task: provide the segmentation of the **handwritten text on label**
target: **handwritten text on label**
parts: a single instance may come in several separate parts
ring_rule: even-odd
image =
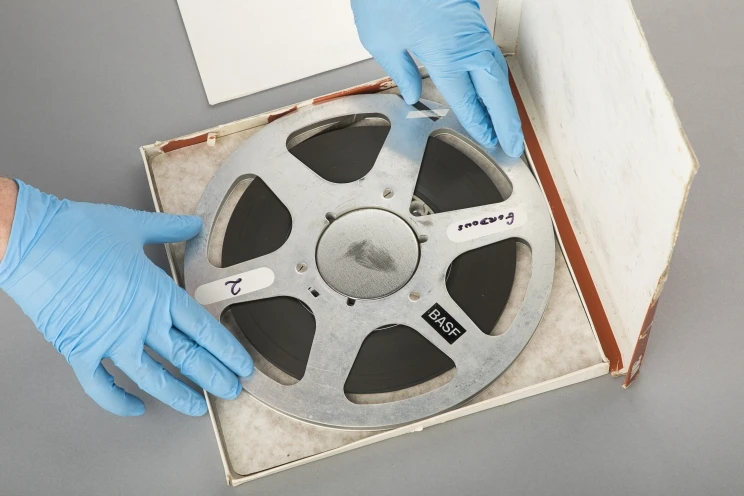
[[[266,267],[260,268],[201,285],[196,290],[194,294],[195,299],[202,305],[207,305],[263,289],[269,287],[274,282],[275,276],[273,271]]]
[[[517,207],[501,211],[494,211],[494,213],[478,218],[466,218],[455,222],[449,225],[447,231],[448,238],[452,241],[457,243],[475,239],[486,236],[513,229],[522,225],[527,221],[523,208]]]

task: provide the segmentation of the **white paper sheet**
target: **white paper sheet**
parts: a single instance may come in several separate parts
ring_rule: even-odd
[[[240,0],[177,0],[208,100],[212,105],[255,93],[370,58],[358,39],[349,0],[311,0],[252,1]]]

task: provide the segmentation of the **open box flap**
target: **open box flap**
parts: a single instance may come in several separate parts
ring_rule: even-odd
[[[654,63],[629,0],[612,1],[576,0],[561,3],[548,0],[523,0],[521,5],[514,75],[527,103],[527,112],[561,202],[569,218],[616,341],[623,364],[612,363],[614,373],[627,372],[625,386],[631,383],[640,365],[659,295],[666,279],[684,205],[698,164],[676,115],[671,98]]]

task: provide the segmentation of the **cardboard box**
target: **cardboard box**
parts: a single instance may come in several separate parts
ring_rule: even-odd
[[[493,23],[496,41],[507,56],[512,87],[523,122],[529,162],[551,209],[557,245],[555,293],[535,336],[514,364],[491,387],[460,408],[400,428],[377,432],[343,431],[306,424],[272,410],[246,393],[231,403],[206,395],[228,483],[236,485],[293,467],[608,373],[622,378],[621,385],[627,388],[638,376],[659,298],[662,292],[690,184],[698,167],[628,0],[554,2],[547,0],[500,0]],[[212,176],[226,157],[260,128],[300,108],[355,94],[398,91],[387,78],[181,137],[159,142],[141,148],[156,208],[169,213],[191,213]],[[166,247],[174,280],[183,285],[183,243]],[[444,103],[430,80],[424,79],[424,98]],[[239,188],[225,204],[228,211],[240,193]]]

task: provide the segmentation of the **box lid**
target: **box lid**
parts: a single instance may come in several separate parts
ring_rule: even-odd
[[[668,273],[682,213],[698,165],[629,0],[596,2],[592,0],[568,2],[524,0],[521,4],[516,56],[511,66],[527,108],[523,118],[529,119],[540,147],[540,157],[555,187],[554,205],[558,205],[570,223],[597,297],[593,304],[606,316],[605,323],[595,319],[594,326],[609,325],[617,343],[617,358],[611,358],[614,373],[627,372],[625,386],[630,384],[639,367],[658,300]],[[593,292],[582,288],[585,298]]]

